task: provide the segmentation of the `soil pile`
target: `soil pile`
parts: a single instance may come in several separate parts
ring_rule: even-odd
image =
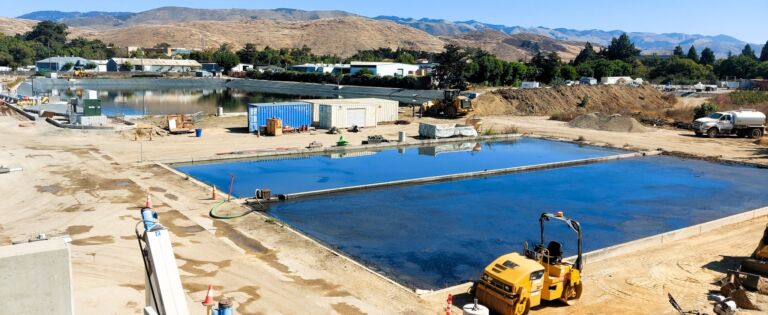
[[[592,86],[579,85],[577,86],[563,86],[551,88],[529,89],[502,89],[482,94],[478,99],[476,109],[478,115],[549,115],[565,113],[573,113],[585,110],[590,112],[617,113],[625,115],[641,113],[645,115],[652,115],[662,114],[674,106],[674,100],[667,98],[659,91],[649,86],[642,86],[638,87],[606,85]],[[589,100],[583,109],[578,106],[586,96]]]
[[[647,130],[643,125],[633,118],[619,115],[619,114],[610,115],[601,113],[591,113],[578,116],[568,123],[570,127],[619,132],[646,132]]]

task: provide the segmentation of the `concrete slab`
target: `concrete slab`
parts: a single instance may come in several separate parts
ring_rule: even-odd
[[[4,301],[4,312],[11,314],[74,314],[74,307],[72,289],[72,271],[70,257],[70,238],[66,237],[0,247],[0,291],[0,295]]]

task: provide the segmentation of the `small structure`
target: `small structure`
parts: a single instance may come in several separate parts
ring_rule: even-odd
[[[768,80],[764,79],[756,79],[752,80],[752,88],[755,89],[763,91],[768,91]]]
[[[254,67],[252,64],[248,64],[240,63],[231,69],[232,72],[246,72],[254,69]]]
[[[254,70],[260,73],[276,73],[285,71],[285,69],[281,67],[270,65],[266,65],[268,66],[255,66]]]
[[[249,132],[259,132],[267,126],[267,120],[273,118],[277,118],[281,119],[283,127],[297,128],[311,126],[312,122],[312,104],[305,102],[283,102],[281,103],[254,103],[248,104],[248,124]]]
[[[522,82],[521,83],[521,89],[535,89],[540,88],[540,83],[536,81],[524,81]]]
[[[351,105],[360,106],[367,106],[372,108],[376,113],[376,123],[387,122],[393,122],[399,119],[399,102],[392,100],[373,98],[355,98],[351,99],[323,99],[301,100],[312,104],[312,116],[313,124],[320,125],[320,105],[332,105],[347,106]]]
[[[598,84],[598,80],[596,78],[590,77],[588,77],[584,76],[586,77],[581,77],[579,80],[579,84],[584,85],[596,85]]]
[[[319,127],[324,129],[339,128],[351,128],[355,126],[360,127],[373,127],[377,126],[377,108],[373,106],[356,103],[341,103],[337,104],[319,104]]]
[[[396,77],[411,76],[415,76],[420,67],[419,65],[387,62],[368,62],[352,61],[350,67],[350,74],[353,75],[361,71],[366,70],[371,73],[378,76],[392,76]]]
[[[89,62],[96,66],[93,68],[89,70],[91,70],[95,72],[107,72],[107,66],[108,60],[89,60]],[[86,66],[84,67],[87,69],[90,67]]]
[[[199,78],[204,78],[213,77],[213,73],[212,73],[208,71],[203,70],[199,70],[195,72],[195,76]]]
[[[72,71],[77,68],[85,68],[87,64],[92,63],[88,59],[77,57],[50,57],[36,62],[37,71],[46,72],[63,72]]]
[[[634,81],[631,77],[627,76],[619,76],[615,77],[602,77],[600,81],[600,84],[607,85],[627,85],[633,83]]]
[[[194,60],[159,59],[131,58],[111,58],[107,64],[107,69],[109,72],[128,71],[159,72],[189,72],[198,70],[202,68],[201,64]]]

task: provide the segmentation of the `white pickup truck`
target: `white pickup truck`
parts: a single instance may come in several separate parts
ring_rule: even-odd
[[[695,120],[692,127],[696,135],[700,136],[706,134],[708,137],[713,138],[719,135],[736,135],[740,137],[748,136],[752,138],[761,138],[765,131],[766,115],[760,111],[744,109],[746,110],[738,110],[712,113],[707,117],[703,117]]]

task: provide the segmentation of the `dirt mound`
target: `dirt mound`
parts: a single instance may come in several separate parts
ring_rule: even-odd
[[[617,114],[611,115],[600,113],[589,113],[578,116],[568,123],[570,127],[620,132],[645,132],[648,130],[643,125],[633,118]]]
[[[625,115],[641,113],[648,115],[662,114],[668,109],[672,108],[674,104],[659,91],[649,86],[634,87],[626,86],[563,86],[551,88],[531,89],[501,89],[480,95],[476,108],[477,114],[482,116],[493,115],[551,115],[561,113],[572,113],[585,110],[590,112],[617,113]],[[582,109],[579,105],[585,97],[589,97],[586,107]]]

